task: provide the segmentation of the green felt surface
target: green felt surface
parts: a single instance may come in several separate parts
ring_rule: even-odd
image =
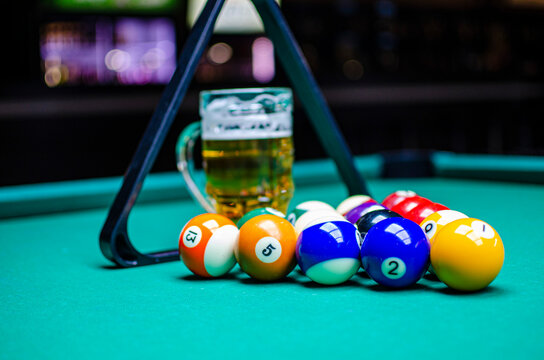
[[[72,181],[26,185],[0,187],[0,219],[14,217],[106,207],[110,205],[122,183],[122,178],[108,178]],[[188,198],[189,194],[183,185],[182,175],[178,172],[153,174],[146,177],[141,194],[136,201],[144,203]],[[293,175],[296,180],[297,184],[304,186],[310,184],[339,181],[339,176],[332,159],[300,162],[293,168]],[[355,163],[360,173],[366,178],[375,178],[379,176],[382,166],[382,158],[378,155],[367,155],[355,158]],[[197,183],[204,181],[204,176],[202,172],[197,171],[194,176]],[[315,168],[319,168],[319,176],[315,172]]]
[[[0,219],[23,216],[108,207],[123,182],[121,178],[104,178],[98,179],[14,186],[0,188]],[[539,184],[544,184],[544,157],[496,155],[471,155],[446,152],[434,152],[431,157],[435,173],[441,177],[509,181]],[[138,198],[138,203],[144,203],[189,198],[188,191],[180,185],[182,181],[180,173],[161,173],[148,176],[145,180],[142,193]],[[298,162],[294,168],[293,175],[298,185],[305,186],[313,184],[341,181],[332,159]],[[376,154],[355,157],[355,165],[365,179],[375,179],[382,174],[384,160],[381,155]],[[204,180],[203,174],[197,171],[196,176],[197,183]],[[409,163],[399,166],[413,166]],[[319,175],[314,171],[319,168]]]
[[[540,156],[485,155],[460,154],[447,152],[437,152],[432,154],[432,161],[437,175],[444,177],[466,178],[509,181],[533,183],[544,184],[544,157]]]
[[[495,227],[502,236],[506,252],[505,264],[497,279],[486,290],[472,294],[459,294],[430,279],[423,279],[410,289],[393,291],[382,288],[360,273],[342,286],[326,287],[315,285],[295,270],[285,281],[268,284],[256,283],[236,269],[225,279],[202,280],[194,276],[179,262],[129,269],[116,269],[99,252],[98,235],[107,212],[104,208],[0,220],[0,359],[118,358],[123,359],[225,359],[340,358],[345,356],[368,359],[429,357],[438,358],[541,358],[544,351],[543,309],[544,251],[541,220],[544,189],[541,185],[436,178],[432,179],[369,180],[369,186],[375,198],[380,199],[397,189],[411,189],[433,200],[487,221]],[[176,247],[178,234],[184,223],[200,211],[190,200],[180,200],[143,203],[135,207],[129,223],[129,232],[138,249],[148,251]],[[336,205],[346,196],[344,187],[332,177],[322,180],[297,185],[294,203],[315,198]]]

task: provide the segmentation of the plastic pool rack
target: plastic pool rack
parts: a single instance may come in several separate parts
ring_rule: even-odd
[[[140,253],[130,241],[127,230],[128,218],[142,187],[145,177],[149,173],[180,106],[201,57],[210,40],[217,17],[226,0],[208,0],[189,35],[177,64],[176,70],[164,91],[125,174],[122,185],[114,200],[100,234],[99,242],[101,250],[105,257],[121,267],[129,267],[147,265],[178,260],[179,256],[177,249],[148,253]],[[313,76],[301,51],[275,0],[251,0],[263,22],[266,34],[272,41],[281,64],[290,80],[291,84],[327,153],[334,161],[349,194],[369,194],[365,182],[356,169],[352,155]]]

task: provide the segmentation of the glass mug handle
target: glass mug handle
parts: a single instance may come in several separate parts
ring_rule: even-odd
[[[216,212],[215,208],[211,202],[207,198],[204,194],[203,187],[199,187],[194,180],[193,148],[195,143],[201,132],[201,126],[200,122],[195,122],[190,124],[181,132],[176,145],[176,152],[177,168],[181,173],[193,198],[208,212],[212,213]]]

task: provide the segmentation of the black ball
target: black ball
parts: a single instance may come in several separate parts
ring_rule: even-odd
[[[370,212],[364,215],[357,221],[356,226],[360,234],[362,239],[363,239],[371,227],[383,220],[390,218],[399,217],[403,217],[397,213],[390,210],[385,209],[383,210],[378,210]]]

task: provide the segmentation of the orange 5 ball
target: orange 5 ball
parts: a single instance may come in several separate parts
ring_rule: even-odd
[[[292,224],[287,220],[274,215],[259,215],[247,221],[240,229],[239,236],[235,248],[235,255],[242,270],[253,278],[263,281],[272,281],[280,279],[287,275],[292,271],[296,264],[295,252],[296,238],[295,230]]]
[[[486,287],[494,280],[501,270],[504,260],[504,249],[502,241],[497,232],[488,224],[480,220],[472,218],[462,218],[446,225],[436,233],[430,252],[431,263],[438,278],[451,288],[463,291],[476,291]]]

